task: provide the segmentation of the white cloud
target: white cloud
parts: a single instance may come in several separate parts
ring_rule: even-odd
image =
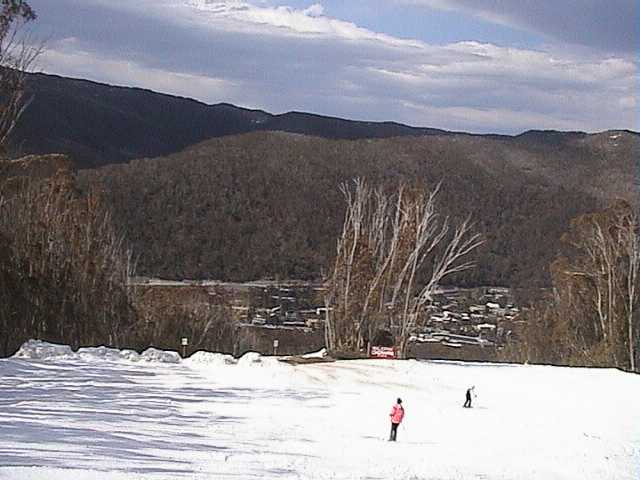
[[[224,101],[279,113],[290,109],[369,120],[393,120],[416,125],[479,132],[516,132],[534,127],[593,131],[610,128],[637,128],[637,63],[626,58],[606,55],[583,57],[570,53],[510,48],[472,41],[433,46],[417,40],[397,38],[367,30],[352,23],[326,16],[320,3],[301,9],[240,1],[168,0],[140,0],[136,3],[101,0],[86,0],[90,5],[77,14],[77,26],[64,28],[66,36],[54,40],[42,63],[45,71],[126,85],[134,85],[213,102]],[[112,10],[120,21],[115,32],[102,24]]]
[[[232,30],[259,32],[263,34],[290,35],[305,35],[328,36],[345,40],[368,41],[375,41],[394,46],[412,47],[419,46],[421,42],[401,39],[368,30],[352,23],[323,15],[325,9],[319,4],[314,4],[305,9],[298,9],[288,6],[262,6],[239,0],[184,0],[186,6],[200,12],[201,16],[199,20],[210,27],[225,28]]]
[[[309,7],[303,10],[303,14],[314,17],[322,16],[324,13],[324,7],[320,4],[314,4]]]
[[[178,96],[191,97],[197,92],[208,100],[230,96],[239,88],[240,84],[207,75],[206,76],[146,67],[132,61],[105,57],[80,49],[76,38],[71,37],[62,40],[46,49],[38,60],[41,68],[45,71],[58,72],[69,76],[124,86],[144,88]]]

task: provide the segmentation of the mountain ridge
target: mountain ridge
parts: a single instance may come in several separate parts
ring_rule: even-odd
[[[192,145],[211,138],[263,130],[289,132],[335,139],[388,138],[399,136],[460,135],[510,139],[516,141],[534,136],[531,132],[543,132],[535,135],[566,137],[574,134],[592,135],[584,132],[530,131],[515,135],[483,134],[449,131],[431,127],[416,127],[392,121],[379,122],[355,120],[298,111],[274,114],[258,109],[239,107],[227,102],[208,104],[192,98],[165,94],[138,87],[115,86],[90,80],[38,73],[28,75],[27,94],[34,99],[24,113],[14,132],[11,147],[12,155],[59,153],[70,155],[77,169],[91,168],[141,158],[156,157],[178,152]]]
[[[124,233],[139,260],[139,274],[169,278],[214,278],[226,281],[265,278],[318,279],[333,254],[345,204],[338,185],[355,177],[367,178],[372,183],[392,186],[401,181],[431,186],[443,181],[440,198],[444,214],[460,219],[471,213],[487,241],[478,253],[478,269],[455,281],[466,285],[548,286],[548,266],[555,254],[559,239],[574,216],[604,207],[619,196],[637,204],[637,163],[640,158],[640,134],[619,129],[597,133],[532,130],[515,135],[457,133],[407,126],[391,122],[362,122],[299,112],[277,115],[221,103],[210,106],[196,100],[160,94],[147,90],[113,86],[40,74],[30,76],[29,91],[36,96],[16,129],[15,154],[67,153],[85,187],[94,186],[101,190],[118,228]]]

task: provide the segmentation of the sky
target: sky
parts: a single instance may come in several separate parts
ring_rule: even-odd
[[[367,121],[395,121],[411,125],[481,133],[518,133],[531,129],[577,130],[591,132],[612,129],[640,130],[639,91],[640,2],[636,0],[137,0],[29,0],[38,15],[31,34],[45,42],[46,48],[37,65],[40,71],[125,86],[134,86],[196,99],[209,104],[225,102],[275,113],[301,111]]]

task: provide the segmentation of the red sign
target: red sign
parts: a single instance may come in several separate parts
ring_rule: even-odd
[[[395,351],[393,347],[385,347],[373,346],[371,349],[371,357],[373,358],[392,359],[396,359]]]

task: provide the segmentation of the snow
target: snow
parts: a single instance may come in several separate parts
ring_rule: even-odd
[[[101,346],[99,347],[90,347],[80,348],[77,352],[77,356],[84,360],[90,361],[95,360],[120,361],[118,360],[139,361],[141,356],[136,352],[132,350],[122,350]]]
[[[332,479],[519,480],[524,479],[637,480],[640,469],[640,376],[609,369],[566,368],[435,361],[362,360],[292,365],[252,352],[235,361],[226,355],[200,351],[182,362],[175,352],[147,351],[147,361],[131,361],[136,355],[103,347],[82,349],[75,353],[65,346],[28,342],[13,358],[0,360],[0,480],[41,480],[277,479]],[[387,443],[389,410],[399,395],[407,413],[395,443]],[[471,385],[476,385],[473,409],[463,409],[464,394]]]
[[[189,364],[198,365],[223,366],[224,365],[233,365],[237,364],[237,360],[232,356],[219,353],[215,353],[203,351],[198,351],[185,360],[185,363]]]
[[[147,348],[140,356],[141,359],[149,362],[172,363],[180,363],[181,359],[180,355],[174,351],[165,351],[153,348]]]
[[[238,365],[244,366],[254,364],[262,363],[262,355],[256,352],[246,352],[238,361]]]
[[[325,348],[323,348],[318,351],[302,355],[303,358],[323,358],[327,356],[327,352]]]
[[[74,354],[70,347],[66,345],[61,345],[39,341],[40,340],[30,340],[24,343],[14,356],[17,358],[34,359],[70,358],[74,356]]]

